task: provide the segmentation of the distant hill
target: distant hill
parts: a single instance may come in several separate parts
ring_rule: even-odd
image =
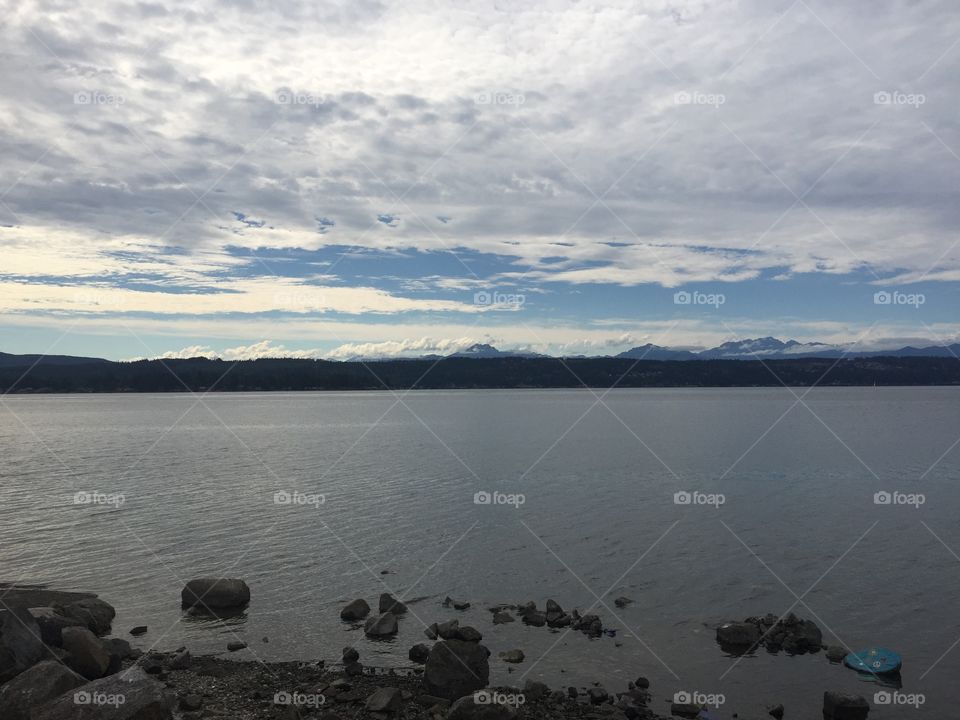
[[[502,351],[489,344],[477,343],[465,349],[452,354],[447,357],[470,358],[516,357],[548,357],[541,354],[531,352],[511,351]]]
[[[623,358],[449,357],[433,360],[417,359],[381,360],[376,363],[299,359],[264,359],[233,362],[215,359],[159,360],[117,363],[98,361],[65,364],[40,363],[35,366],[0,366],[0,393],[149,392],[260,391],[426,389],[549,388],[735,387],[828,386],[960,385],[960,363],[953,357],[805,358],[750,360],[729,359],[659,360]]]
[[[635,347],[616,355],[617,358],[623,358],[666,361],[669,360],[689,360],[698,358],[698,354],[685,350],[676,350],[651,344],[647,344],[641,346]]]
[[[64,366],[97,363],[109,363],[110,361],[104,359],[68,356],[31,354],[18,355],[0,352],[0,367],[28,367],[32,365],[53,365]]]

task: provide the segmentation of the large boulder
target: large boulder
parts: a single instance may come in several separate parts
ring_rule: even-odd
[[[164,685],[150,678],[137,667],[130,670],[82,685],[35,710],[31,720],[111,720],[174,720],[175,697]]]
[[[8,681],[40,660],[46,652],[41,637],[39,626],[27,608],[19,607],[7,610],[0,610],[0,683]]]
[[[107,635],[111,630],[112,621],[116,614],[115,609],[109,604],[97,597],[91,597],[81,599],[68,603],[54,606],[56,610],[66,617],[80,622],[92,632],[99,636]]]
[[[492,694],[479,692],[459,698],[452,706],[447,716],[447,720],[511,720],[518,715],[512,706],[494,701]]]
[[[89,680],[93,680],[103,677],[111,666],[111,656],[101,640],[85,627],[68,627],[63,630],[63,649],[67,651],[68,655],[66,662],[69,667]]]
[[[47,660],[36,664],[18,675],[0,688],[0,706],[4,720],[30,720],[31,710],[85,683],[83,678],[55,660]]]
[[[43,607],[39,608],[30,608],[29,611],[37,623],[40,631],[41,639],[46,646],[53,647],[62,647],[62,630],[67,627],[80,626],[84,628],[87,624],[75,618],[65,616],[57,609],[50,607]]]
[[[196,607],[214,610],[243,608],[250,602],[250,590],[244,580],[227,578],[196,578],[188,582],[183,589],[181,595],[182,606],[186,608]]]
[[[351,602],[342,609],[340,615],[342,620],[350,622],[362,620],[367,617],[370,612],[370,607],[364,599],[360,598]]]
[[[365,634],[370,637],[388,637],[396,634],[398,630],[398,624],[396,616],[389,612],[386,612],[379,616],[371,617],[366,621],[364,629]]]
[[[488,649],[481,644],[459,640],[445,640],[435,643],[426,662],[423,677],[424,689],[428,694],[444,698],[452,701],[486,687],[489,681]]]

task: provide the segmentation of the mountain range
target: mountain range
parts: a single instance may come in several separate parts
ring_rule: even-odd
[[[804,358],[824,359],[845,357],[854,358],[887,357],[960,357],[960,343],[919,347],[907,346],[881,350],[861,351],[852,346],[835,345],[816,342],[801,343],[795,340],[783,341],[773,337],[763,337],[725,342],[719,346],[699,351],[666,347],[652,344],[641,345],[614,355],[589,356],[593,358],[608,358],[662,361],[799,359]],[[101,358],[33,354],[19,355],[0,352],[0,367],[59,366],[71,366],[111,362]],[[480,359],[503,358],[547,358],[551,356],[528,351],[501,350],[490,344],[478,343],[446,356],[450,358],[471,358]],[[439,360],[445,356],[425,355],[413,358],[371,357],[352,357],[344,362],[375,362],[404,359],[417,360]],[[586,359],[587,356],[577,355],[577,359]]]

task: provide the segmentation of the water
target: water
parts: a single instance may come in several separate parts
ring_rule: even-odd
[[[251,644],[241,655],[264,660],[335,658],[344,645],[355,644],[366,664],[406,666],[408,647],[424,640],[423,624],[456,616],[484,632],[495,681],[521,684],[525,674],[556,687],[599,681],[615,691],[640,674],[650,678],[657,711],[680,689],[725,695],[722,714],[765,716],[764,706],[783,701],[791,717],[818,717],[823,689],[847,689],[872,697],[880,689],[818,655],[726,657],[714,641],[713,627],[725,620],[789,610],[819,623],[827,641],[858,649],[875,643],[893,647],[904,655],[903,692],[925,695],[921,709],[875,706],[871,718],[955,715],[960,629],[953,606],[960,590],[960,534],[955,520],[960,499],[960,389],[954,388],[815,389],[800,402],[786,389],[613,390],[600,405],[589,391],[417,391],[399,400],[390,393],[214,394],[202,399],[179,395],[8,396],[0,406],[0,579],[97,592],[116,607],[118,635],[139,623],[151,626],[137,646],[219,653],[238,636]],[[599,639],[513,624],[493,626],[486,605],[553,598],[566,608],[588,609],[600,597],[608,606],[595,609],[618,637]],[[243,576],[254,597],[246,615],[221,623],[187,618],[179,609],[179,591],[187,578],[206,575]],[[375,642],[338,618],[343,603],[362,595],[373,605],[385,589],[415,599],[395,641]],[[921,508],[873,504],[878,490],[925,494]],[[695,490],[726,497],[721,507],[674,504],[674,492]],[[526,496],[521,506],[474,504],[478,490]],[[274,504],[281,490],[324,495],[323,505]],[[124,495],[123,505],[74,504],[75,492]],[[510,674],[496,653],[520,647],[528,658]],[[446,594],[474,603],[464,614],[440,606]],[[620,611],[612,602],[622,594],[635,601]]]

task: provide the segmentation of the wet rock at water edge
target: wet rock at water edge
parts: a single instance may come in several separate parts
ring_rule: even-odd
[[[523,693],[526,699],[531,700],[537,700],[550,694],[549,688],[545,683],[538,681],[528,679],[525,683],[523,689]]]
[[[619,608],[624,608],[633,602],[633,600],[629,598],[624,596],[620,596],[614,600],[615,606]]]
[[[148,626],[142,625],[144,626],[136,626],[132,628],[129,632],[130,635],[135,636],[142,636],[148,632]]]
[[[772,707],[768,710],[768,714],[776,720],[781,720],[784,716],[785,710],[783,704],[779,704]]]
[[[476,629],[470,626],[464,626],[457,629],[455,636],[458,639],[469,642],[480,642],[482,639],[482,634]]]
[[[502,661],[509,663],[519,663],[524,662],[525,656],[522,650],[516,649],[502,652],[498,655]]]
[[[181,593],[181,601],[182,607],[215,610],[238,609],[246,606],[250,600],[250,590],[244,580],[235,578],[208,578],[194,578],[186,584]]]
[[[62,630],[67,627],[79,626],[86,627],[85,623],[75,618],[68,618],[56,609],[51,607],[44,607],[40,608],[30,608],[28,611],[38,625],[42,642],[49,647],[62,647]]]
[[[599,705],[605,702],[609,697],[609,695],[603,687],[598,686],[589,689],[587,694],[592,705]]]
[[[547,622],[545,613],[537,611],[527,611],[522,616],[523,623],[536,627],[543,627]]]
[[[493,619],[493,624],[503,624],[516,621],[515,619],[509,612],[503,611],[499,611],[494,614]]]
[[[184,670],[189,669],[192,663],[192,659],[189,650],[183,650],[175,655],[171,660],[169,664],[170,670]]]
[[[841,663],[848,653],[844,647],[838,646],[830,646],[826,648],[826,656],[829,661],[833,663]]]
[[[441,623],[437,625],[437,634],[440,638],[445,640],[458,639],[459,627],[459,621],[455,619]]]
[[[425,644],[419,643],[410,648],[408,656],[411,661],[421,664],[426,663],[430,653],[430,648]]]
[[[114,607],[97,597],[81,598],[76,601],[54,606],[54,609],[66,617],[74,619],[82,624],[95,634],[102,637],[111,631],[112,621],[116,614]]]
[[[388,637],[396,634],[398,630],[398,622],[396,616],[389,611],[378,616],[368,618],[365,624],[364,629],[365,634],[369,637]]]
[[[367,602],[363,598],[359,598],[352,601],[341,610],[340,616],[342,620],[350,622],[362,620],[368,616],[370,612],[370,608]]]
[[[727,623],[716,629],[716,641],[724,648],[730,648],[736,650],[746,650],[752,648],[759,642],[761,635],[758,626],[752,623]]]
[[[345,665],[359,661],[360,654],[355,648],[351,647],[344,647],[342,653],[342,663]]]
[[[227,644],[227,650],[231,652],[235,652],[247,648],[247,643],[242,641],[232,641]]]
[[[823,702],[823,720],[866,720],[870,709],[869,705],[865,698],[840,691],[825,691]]]
[[[379,602],[379,613],[382,614],[389,612],[395,615],[403,614],[407,612],[407,608],[405,604],[394,598],[388,593],[384,593],[380,595]]]

